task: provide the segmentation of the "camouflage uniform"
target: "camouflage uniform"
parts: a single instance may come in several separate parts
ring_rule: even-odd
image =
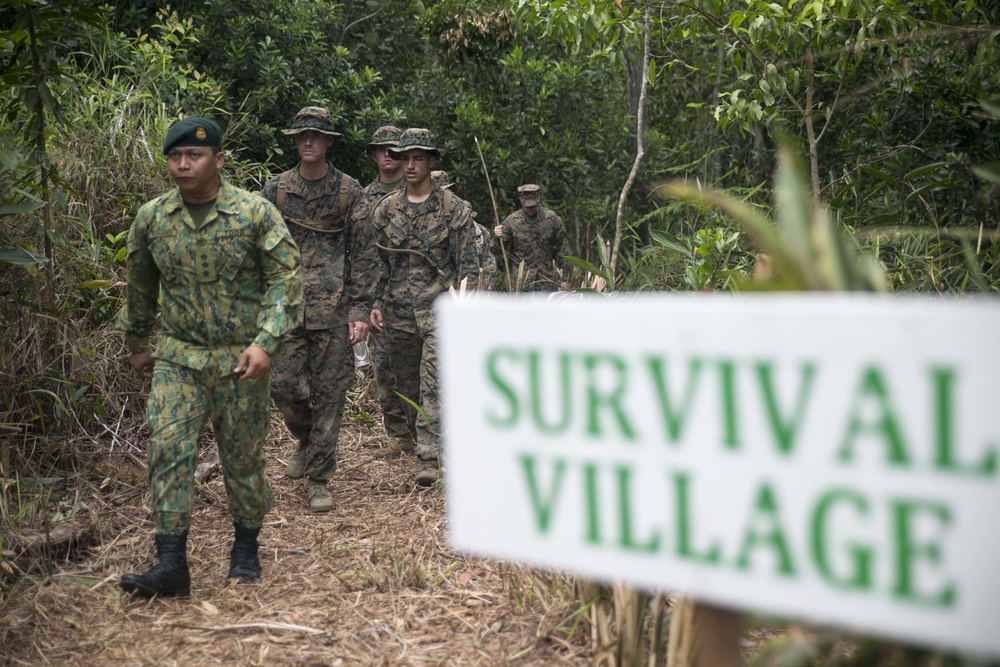
[[[300,311],[303,289],[298,248],[272,205],[222,179],[213,210],[196,229],[177,188],[147,203],[140,210],[128,236],[126,300],[118,325],[126,334],[128,348],[134,355],[146,351],[157,318],[161,326],[153,355],[156,360],[147,409],[150,436],[148,446],[149,477],[156,534],[177,535],[188,531],[193,503],[193,486],[199,436],[206,420],[212,418],[230,509],[235,523],[257,529],[275,501],[266,479],[263,446],[269,420],[267,376],[242,382],[233,372],[243,351],[252,344],[274,357],[278,354],[282,337],[292,329]]]
[[[491,289],[497,270],[497,262],[491,250],[491,240],[492,236],[487,228],[474,220],[476,229],[476,245],[480,263],[481,273],[475,284],[476,289]],[[433,171],[432,175],[433,181],[443,189],[451,190],[455,184],[450,181],[449,174],[445,171]],[[475,219],[477,213],[473,212],[473,218]]]
[[[372,357],[373,367],[379,401],[383,415],[383,424],[386,432],[391,438],[416,439],[415,426],[404,407],[403,403],[396,394],[397,388],[395,376],[393,372],[385,333],[369,333],[368,344]],[[384,183],[377,177],[364,190],[375,203],[386,194],[403,189],[405,182],[403,176],[391,183]],[[392,126],[386,126],[377,130],[368,146],[369,151],[373,146],[397,146],[400,130]],[[380,303],[375,303],[373,309],[382,310]]]
[[[279,208],[301,252],[305,290],[303,316],[285,340],[287,352],[273,367],[271,386],[276,404],[283,414],[287,427],[305,449],[306,473],[313,481],[324,482],[336,471],[336,448],[346,395],[354,379],[354,358],[347,329],[348,322],[368,320],[378,273],[378,260],[374,250],[369,219],[371,208],[370,198],[355,180],[328,163],[328,174],[318,182],[305,181],[296,169],[269,180],[260,194],[266,199],[276,204],[280,187],[285,193]],[[346,214],[341,218],[341,196],[346,198]],[[300,225],[338,232],[326,233]]]
[[[521,209],[508,216],[501,224],[503,228],[503,248],[508,255],[509,267],[513,278],[521,261],[525,264],[526,272],[523,291],[557,291],[564,280],[568,280],[573,267],[564,257],[570,254],[565,226],[557,214],[548,209],[540,207],[535,215],[529,216]],[[538,206],[537,192],[538,186],[529,185],[519,188],[522,204]],[[495,246],[501,247],[498,238]]]
[[[440,447],[440,405],[437,370],[437,334],[433,314],[433,299],[452,285],[457,289],[461,279],[466,277],[474,288],[478,276],[479,264],[472,210],[468,203],[456,197],[446,214],[444,191],[435,185],[429,197],[418,204],[409,202],[404,190],[383,199],[375,208],[373,220],[384,270],[379,289],[389,350],[400,393],[419,405],[423,415],[416,419],[417,456],[424,461],[437,461]],[[417,133],[424,143],[433,146],[434,135],[426,130],[406,130],[398,152],[407,151],[407,133]]]

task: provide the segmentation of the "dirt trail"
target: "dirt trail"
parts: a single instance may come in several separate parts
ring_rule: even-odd
[[[4,598],[0,614],[0,665],[488,665],[588,665],[589,649],[572,613],[579,607],[565,579],[491,561],[462,557],[447,548],[443,491],[412,489],[408,482],[415,459],[374,460],[371,455],[383,437],[345,418],[341,440],[339,469],[331,486],[337,508],[328,515],[309,515],[304,497],[305,485],[280,475],[293,442],[278,420],[268,442],[268,474],[278,500],[261,533],[262,580],[237,586],[226,579],[232,532],[221,478],[217,475],[198,488],[189,546],[192,587],[191,599],[130,602],[116,585],[122,573],[145,570],[154,560],[145,482],[136,481],[132,500],[116,511],[124,515],[122,532],[47,578],[23,577]]]

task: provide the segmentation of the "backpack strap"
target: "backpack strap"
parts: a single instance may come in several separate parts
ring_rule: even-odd
[[[341,220],[344,220],[347,214],[348,206],[348,194],[350,182],[350,177],[342,173],[339,200],[339,216]]]
[[[444,215],[449,218],[453,210],[453,192],[449,189],[444,189]]]
[[[286,191],[289,180],[294,173],[294,169],[282,173],[279,177],[279,181],[277,187],[277,191],[274,204],[279,209],[277,210],[282,211],[286,196]]]

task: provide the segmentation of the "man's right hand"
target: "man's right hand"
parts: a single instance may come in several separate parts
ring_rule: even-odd
[[[504,234],[504,230],[503,225],[498,225],[494,227],[494,233],[497,238],[502,238]]]
[[[384,329],[384,321],[380,310],[375,309],[370,312],[370,324],[373,331],[377,333],[382,333]]]
[[[131,354],[129,358],[131,364],[136,373],[141,377],[145,379],[151,378],[154,364],[155,363],[151,352],[146,352]]]

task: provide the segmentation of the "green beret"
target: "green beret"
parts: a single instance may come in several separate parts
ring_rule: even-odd
[[[199,117],[188,117],[175,122],[168,130],[163,146],[163,154],[167,154],[172,148],[180,146],[198,146],[221,147],[222,139],[222,130],[216,122],[210,119]]]

